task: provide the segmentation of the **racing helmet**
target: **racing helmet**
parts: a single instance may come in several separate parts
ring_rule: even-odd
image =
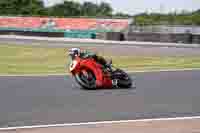
[[[69,49],[69,50],[68,54],[71,56],[75,57],[76,56],[80,56],[81,51],[80,48],[73,48]]]

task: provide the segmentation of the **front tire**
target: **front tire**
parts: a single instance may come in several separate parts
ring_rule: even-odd
[[[90,81],[85,81],[88,79],[83,79],[83,73],[82,72],[78,73],[74,76],[76,81],[82,88],[92,90],[96,89],[96,78],[93,72],[89,70],[87,70],[88,75],[92,76],[93,79]]]

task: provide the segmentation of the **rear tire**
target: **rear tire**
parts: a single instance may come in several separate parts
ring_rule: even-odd
[[[128,79],[119,79],[118,84],[119,87],[122,88],[131,88],[132,86],[132,80],[129,76]]]
[[[115,71],[114,72],[113,78],[116,79],[118,79],[118,87],[123,88],[131,88],[133,84],[132,85],[133,81],[132,79],[126,72],[122,71],[124,70],[118,69]]]

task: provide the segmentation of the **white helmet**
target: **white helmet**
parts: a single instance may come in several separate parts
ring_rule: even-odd
[[[69,55],[72,56],[77,56],[78,55],[79,56],[81,52],[80,48],[72,48],[70,49],[69,50]]]

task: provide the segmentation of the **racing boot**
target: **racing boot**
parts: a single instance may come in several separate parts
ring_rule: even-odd
[[[111,62],[107,62],[109,63],[105,64],[105,67],[108,72],[112,72],[112,63]]]
[[[107,73],[106,72],[112,73],[112,69],[111,65],[107,64],[103,64],[105,65],[102,65],[103,72]]]
[[[118,79],[113,79],[112,82],[113,87],[116,87],[117,89],[118,85]]]

